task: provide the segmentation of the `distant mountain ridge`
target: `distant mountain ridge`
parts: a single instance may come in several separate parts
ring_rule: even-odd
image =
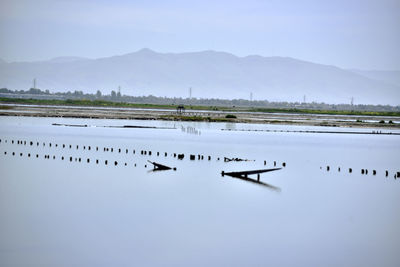
[[[378,77],[361,71],[343,69],[333,66],[318,64],[286,57],[264,57],[256,55],[240,57],[224,52],[208,51],[184,53],[158,53],[149,49],[143,49],[136,52],[123,55],[94,59],[75,57],[62,57],[40,62],[17,62],[9,63],[3,62],[0,66],[0,87],[5,87],[11,89],[25,90],[31,87],[33,78],[36,78],[38,88],[58,91],[79,90],[92,93],[101,90],[103,94],[107,94],[121,86],[121,93],[131,95],[152,95],[174,97],[188,97],[190,86],[192,90],[192,96],[200,98],[223,98],[227,99],[240,98],[249,99],[252,92],[254,99],[266,99],[272,101],[302,101],[305,95],[307,101],[314,101],[332,103],[349,103],[354,96],[355,103],[400,105],[400,85],[383,79],[382,74]]]
[[[58,57],[50,59],[49,62],[60,63],[64,63],[77,61],[84,60],[90,60],[90,59],[82,57],[76,57],[67,56],[63,57]]]

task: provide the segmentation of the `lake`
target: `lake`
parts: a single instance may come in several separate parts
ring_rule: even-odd
[[[220,123],[151,121],[13,117],[0,117],[0,266],[290,266],[399,266],[400,256],[400,180],[393,177],[400,169],[400,135],[388,135],[276,132],[269,131],[315,131],[320,130],[347,131],[348,129],[271,125]],[[269,187],[222,175],[221,172],[255,170],[282,166],[281,170],[261,174],[261,182],[268,183]],[[148,159],[177,169],[154,172]],[[56,126],[52,123],[88,126],[84,127]],[[124,125],[154,127],[150,128],[120,128]],[[224,162],[224,157],[249,160]],[[173,154],[184,154],[184,160],[178,160]],[[372,132],[377,129],[358,129],[354,131]],[[361,174],[361,169],[367,169],[369,174]],[[195,154],[195,161],[188,157]]]

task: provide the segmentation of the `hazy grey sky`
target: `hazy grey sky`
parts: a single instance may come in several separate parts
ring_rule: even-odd
[[[237,1],[233,0],[216,1],[206,0],[201,1],[175,0],[138,1],[116,0],[112,1],[66,0],[0,0],[0,58],[9,61],[20,61],[43,60],[59,56],[80,56],[94,58],[133,52],[145,47],[161,52],[184,52],[206,50],[226,51],[241,56],[256,54],[267,56],[285,56],[347,68],[376,69],[400,69],[400,0],[268,0],[264,1],[258,0]]]

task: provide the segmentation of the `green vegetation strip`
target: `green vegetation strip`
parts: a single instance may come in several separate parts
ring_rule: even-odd
[[[400,112],[384,111],[358,111],[336,110],[299,109],[293,108],[259,108],[227,107],[199,106],[185,106],[186,110],[203,110],[226,111],[249,112],[272,113],[304,114],[338,115],[353,115],[376,116],[400,116]],[[149,104],[118,102],[99,100],[71,100],[73,99],[61,100],[34,99],[14,98],[8,98],[0,97],[0,103],[24,104],[39,105],[81,106],[102,107],[117,107],[142,108],[165,109],[176,109],[177,105]]]

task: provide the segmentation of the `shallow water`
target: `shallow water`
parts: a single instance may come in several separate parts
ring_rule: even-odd
[[[0,266],[253,266],[396,266],[400,261],[400,208],[400,180],[392,177],[400,170],[400,136],[232,131],[221,131],[221,129],[235,129],[320,130],[314,127],[186,122],[99,120],[51,118],[0,117],[0,215]],[[286,167],[279,171],[261,174],[261,181],[277,187],[280,191],[221,175],[221,171],[235,171],[274,168],[274,160],[279,168],[285,161]],[[147,159],[173,167],[178,169],[153,173]],[[172,127],[177,129],[143,129],[94,127],[130,125]],[[86,124],[92,127],[75,127],[53,126],[52,123]],[[235,157],[252,160],[244,162],[224,162],[223,157]],[[185,153],[185,158],[179,161],[173,153]],[[142,150],[151,151],[153,155],[140,155]],[[189,160],[189,154],[196,154],[196,161]],[[368,175],[361,175],[361,168],[368,169]],[[197,154],[204,155],[204,160],[198,160]]]

